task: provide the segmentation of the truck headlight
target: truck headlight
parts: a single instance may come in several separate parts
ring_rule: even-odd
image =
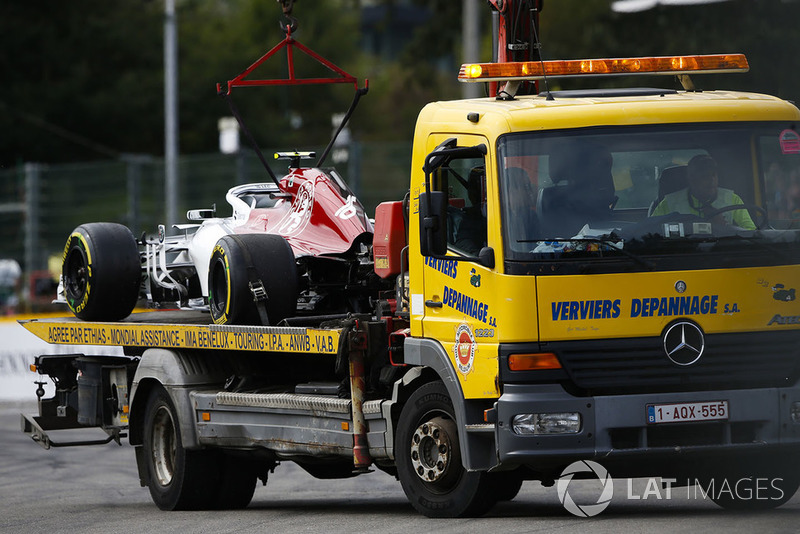
[[[790,411],[792,422],[800,424],[800,400],[792,403]]]
[[[525,435],[565,434],[578,433],[581,429],[581,415],[577,412],[559,412],[557,413],[547,413],[519,414],[514,417],[512,421],[512,427],[515,433]]]

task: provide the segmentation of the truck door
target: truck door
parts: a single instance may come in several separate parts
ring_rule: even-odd
[[[457,257],[477,257],[483,248],[495,245],[494,232],[490,231],[495,220],[496,177],[488,156],[477,156],[473,153],[454,157],[431,174],[431,190],[447,191],[447,258],[424,257],[423,271],[424,307],[422,323],[424,337],[439,340],[459,377],[465,396],[469,398],[496,396],[497,357],[496,330],[489,304],[495,273],[494,269],[474,261],[458,260]],[[490,146],[483,136],[459,135],[455,143],[457,147]],[[432,137],[430,139],[430,152],[440,144],[445,136]]]

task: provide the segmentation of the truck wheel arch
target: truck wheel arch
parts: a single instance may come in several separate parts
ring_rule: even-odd
[[[135,374],[132,385],[129,427],[129,441],[131,445],[141,445],[143,441],[144,412],[150,392],[156,387],[163,387],[168,393],[179,415],[179,426],[184,447],[190,449],[198,446],[195,429],[195,413],[191,392],[200,387],[217,385],[221,388],[226,378],[232,374],[225,363],[224,359],[214,352],[180,351],[165,349],[147,349],[144,353]]]
[[[433,380],[442,380],[452,401],[458,427],[461,454],[465,467],[469,470],[487,470],[497,465],[496,443],[493,434],[491,439],[467,432],[467,425],[483,421],[477,421],[470,401],[465,399],[459,380],[446,351],[438,341],[421,338],[407,338],[404,345],[405,363],[422,367],[416,376],[410,376],[410,372],[417,373],[414,369],[405,375],[410,378],[401,380],[402,394],[394,393],[398,408],[393,416],[393,425],[397,425],[398,419],[394,415],[398,415],[404,401],[419,387]]]
[[[134,445],[143,445],[144,425],[144,413],[147,401],[153,388],[157,387],[161,385],[155,378],[146,378],[136,385],[135,390],[136,395],[132,397],[130,406],[129,429],[129,444]]]

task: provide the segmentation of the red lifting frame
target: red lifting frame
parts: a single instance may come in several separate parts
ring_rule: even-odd
[[[294,39],[291,35],[291,28],[287,25],[285,39],[278,44],[247,68],[247,69],[231,80],[227,82],[227,91],[223,91],[222,84],[217,84],[217,90],[219,94],[230,95],[232,87],[260,86],[329,84],[338,83],[353,83],[357,91],[359,80]],[[251,80],[246,80],[245,78],[282,48],[286,48],[289,75],[287,79]],[[335,73],[340,76],[329,78],[296,78],[294,72],[293,51],[295,47]]]

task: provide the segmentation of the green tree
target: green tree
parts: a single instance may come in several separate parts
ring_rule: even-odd
[[[163,154],[163,3],[110,0],[76,0],[68,2],[35,0],[0,3],[0,31],[4,37],[4,54],[0,55],[0,70],[7,80],[0,98],[0,168],[12,166],[20,161],[56,162],[114,158],[123,153]],[[217,118],[231,114],[224,101],[216,95],[215,84],[232,78],[284,37],[278,23],[280,11],[276,3],[262,0],[178,0],[177,5],[179,41],[179,97],[180,149],[183,154],[217,150]],[[238,89],[233,97],[261,145],[292,146],[301,143],[325,143],[330,132],[330,114],[348,107],[353,89],[342,85],[333,87],[254,89]],[[349,71],[357,67],[357,11],[341,8],[341,1],[308,2],[296,11],[301,25],[295,37]],[[268,77],[285,77],[286,65],[285,54],[278,54],[260,73]],[[298,55],[298,76],[316,75],[313,63]],[[305,127],[298,131],[289,126],[290,116],[301,116]]]
[[[0,98],[0,166],[8,167],[20,160],[59,161],[112,157],[119,152],[152,152],[152,131],[162,130],[160,56],[160,17],[157,7],[148,3],[101,0],[83,0],[72,2],[31,0],[24,2],[3,2],[0,6],[0,32],[3,36],[4,53],[0,55],[0,68],[5,82]]]
[[[59,162],[114,158],[123,153],[163,154],[163,1],[108,0],[0,2],[0,29],[5,47],[0,62],[5,84],[0,96],[0,169],[23,161]],[[662,7],[634,14],[612,13],[609,0],[547,0],[540,22],[545,59],[737,52],[746,53],[752,67],[749,74],[696,77],[700,88],[724,87],[762,92],[797,101],[800,90],[800,41],[797,36],[800,2],[737,0],[707,5]],[[300,24],[296,38],[360,79],[370,78],[370,91],[351,124],[356,137],[373,140],[410,140],[419,109],[430,101],[457,98],[461,91],[455,75],[460,62],[461,0],[406,0],[407,4],[429,13],[426,24],[408,30],[413,38],[395,60],[367,56],[359,47],[359,0],[301,0],[294,9]],[[224,100],[215,95],[215,84],[232,78],[284,37],[278,25],[279,7],[273,0],[178,0],[180,149],[183,154],[217,151],[217,118],[230,114]],[[354,93],[351,85],[324,87],[284,87],[234,90],[233,98],[260,145],[291,148],[317,147],[328,141],[331,113],[345,111]],[[661,78],[633,80],[618,78],[553,81],[553,88],[625,85],[676,85],[672,80]],[[280,78],[286,74],[285,56],[281,52],[259,74]],[[484,62],[491,59],[489,7],[483,19]],[[298,75],[315,74],[314,65],[298,55]],[[401,0],[382,0],[387,6],[400,5]]]

